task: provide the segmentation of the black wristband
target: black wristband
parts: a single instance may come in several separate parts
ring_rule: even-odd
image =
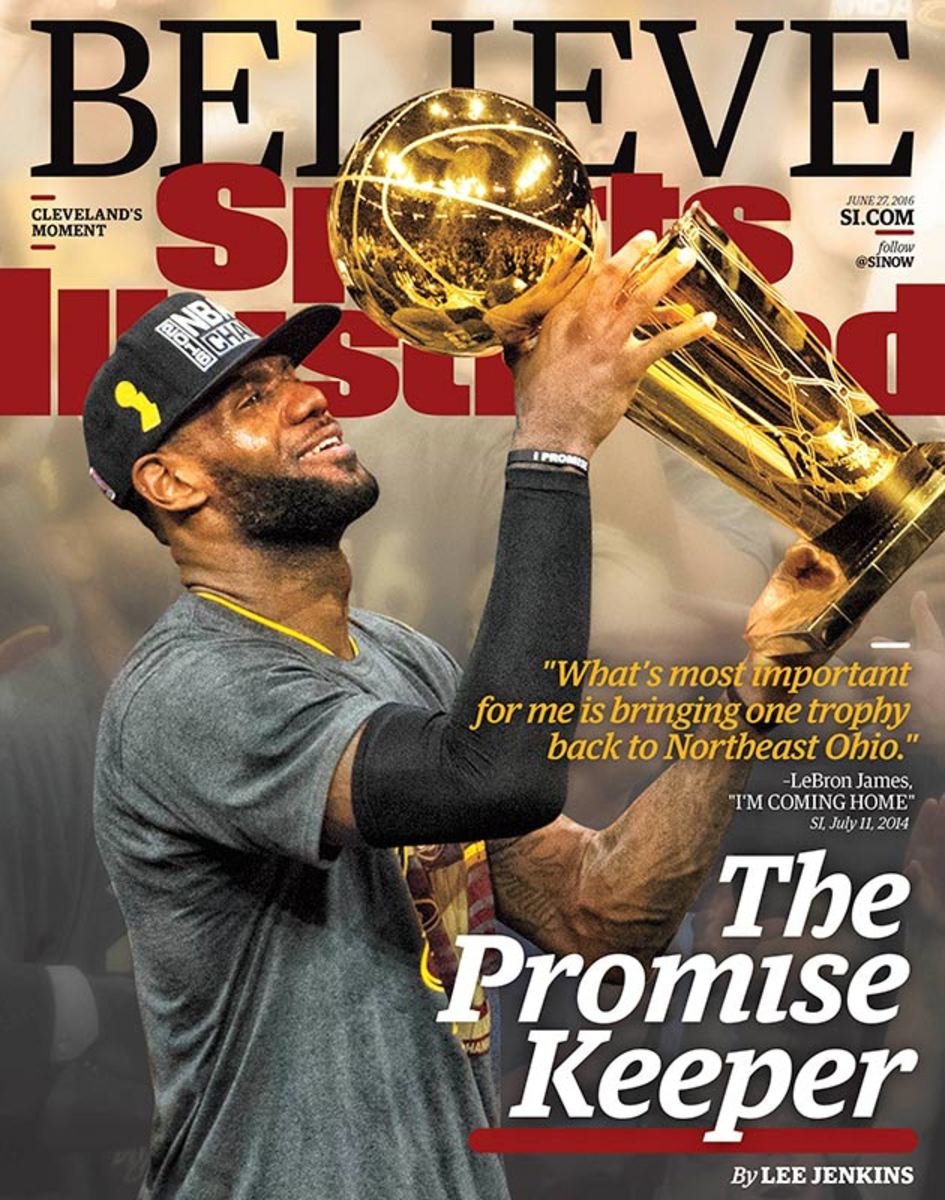
[[[749,721],[745,715],[745,710],[749,707],[744,700],[738,693],[733,684],[724,690],[728,701],[739,706],[738,716],[754,731],[761,733],[766,733],[778,727],[781,721]]]
[[[585,458],[574,453],[533,449],[511,450],[507,458],[507,466],[523,465],[534,465],[576,469],[586,476],[589,471],[589,461]]]

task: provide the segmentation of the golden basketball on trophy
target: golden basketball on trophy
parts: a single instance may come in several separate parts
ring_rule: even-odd
[[[590,264],[597,221],[590,182],[577,151],[545,115],[514,99],[481,90],[451,89],[412,99],[375,123],[354,146],[335,184],[330,211],[330,234],[335,263],[353,300],[384,329],[420,348],[452,355],[482,354],[527,336]]]
[[[915,444],[841,366],[712,218],[696,204],[636,266],[627,286],[667,253],[684,246],[695,251],[696,264],[664,299],[648,330],[708,309],[718,314],[714,331],[653,365],[634,394],[626,416],[744,494],[798,534],[836,555],[844,574],[843,586],[821,613],[767,639],[759,648],[774,656],[837,643],[945,528],[945,476],[929,448]],[[334,189],[329,220],[335,264],[354,301],[389,332],[427,350],[454,355],[479,354],[526,339],[589,265],[597,224],[589,180],[577,152],[547,117],[519,101],[476,89],[449,89],[415,98],[376,122],[351,151]]]

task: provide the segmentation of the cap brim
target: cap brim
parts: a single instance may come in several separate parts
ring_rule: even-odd
[[[247,345],[246,350],[228,363],[225,369],[206,386],[194,400],[194,405],[220,393],[234,373],[247,363],[263,357],[278,355],[285,355],[297,366],[337,327],[342,315],[342,309],[331,305],[317,305],[302,309],[258,341]],[[192,408],[186,415],[194,415]]]
[[[292,316],[253,346],[251,351],[240,362],[271,355],[284,354],[297,365],[336,327],[341,318],[342,312],[340,308],[328,305],[308,306]]]

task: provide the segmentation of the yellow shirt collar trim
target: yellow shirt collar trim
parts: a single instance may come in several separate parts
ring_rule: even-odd
[[[198,590],[193,593],[200,597],[218,604],[262,625],[295,639],[332,657],[338,657],[331,649],[322,643],[300,632],[258,614],[234,602],[213,593],[202,590]],[[349,644],[355,657],[360,654],[359,647],[354,637],[349,634],[348,638]]]

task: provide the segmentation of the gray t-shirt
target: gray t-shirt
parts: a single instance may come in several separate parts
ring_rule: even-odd
[[[488,1054],[468,1057],[448,1026],[434,1020],[446,998],[423,985],[418,968],[423,943],[396,851],[345,848],[331,861],[320,856],[321,827],[328,787],[339,756],[357,728],[383,703],[397,700],[437,710],[450,704],[458,675],[452,659],[432,641],[386,618],[359,611],[351,615],[360,654],[350,661],[335,658],[204,599],[185,594],[137,645],[106,699],[98,743],[95,813],[97,837],[129,930],[157,1098],[151,1164],[143,1194],[149,1200],[491,1200],[508,1196],[500,1162],[467,1149],[467,1133],[497,1118]]]

